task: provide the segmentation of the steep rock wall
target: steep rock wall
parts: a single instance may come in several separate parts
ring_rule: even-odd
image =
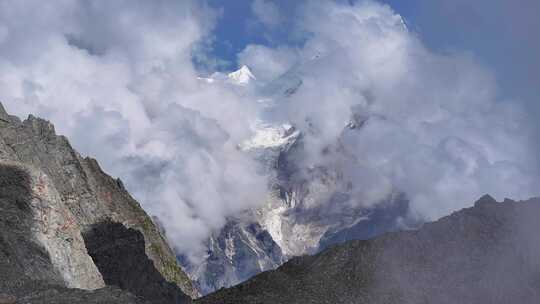
[[[157,271],[168,281],[176,285],[186,294],[192,297],[198,296],[197,290],[193,287],[189,278],[177,264],[175,255],[152,220],[124,188],[120,180],[116,180],[104,173],[94,159],[81,157],[71,146],[65,137],[56,135],[54,126],[47,121],[31,116],[23,122],[17,117],[8,115],[0,104],[0,165],[15,170],[25,176],[25,186],[28,194],[25,232],[52,262],[54,274],[50,273],[47,277],[66,286],[87,289],[95,289],[105,286],[103,279],[88,255],[81,233],[89,229],[94,225],[106,221],[111,221],[140,232],[144,239],[145,252]]]

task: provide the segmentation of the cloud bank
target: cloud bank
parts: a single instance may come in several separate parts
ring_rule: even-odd
[[[179,251],[197,252],[212,230],[219,229],[227,217],[258,203],[266,190],[266,180],[256,172],[255,163],[235,147],[248,133],[246,125],[254,115],[251,111],[251,102],[233,91],[219,86],[206,86],[196,79],[199,73],[192,63],[193,52],[209,37],[217,15],[215,11],[194,1],[142,1],[63,1],[45,4],[41,1],[3,1],[0,5],[0,70],[0,97],[10,112],[22,116],[32,113],[52,120],[60,133],[67,135],[78,150],[99,160],[106,170],[123,179],[128,188],[149,212],[161,218],[171,240]]]
[[[303,8],[298,25],[306,37],[305,43],[293,52],[299,56],[299,66],[294,68],[294,76],[302,80],[302,85],[295,94],[282,102],[278,116],[306,130],[304,154],[299,158],[306,168],[321,166],[339,167],[345,173],[345,182],[352,182],[354,195],[349,203],[370,205],[381,201],[394,191],[404,192],[411,201],[411,217],[432,220],[466,206],[484,193],[490,193],[500,200],[506,197],[524,198],[538,194],[538,174],[531,165],[535,163],[535,155],[531,139],[531,119],[517,104],[501,99],[493,74],[478,64],[474,58],[464,53],[436,53],[426,48],[418,37],[408,29],[403,19],[388,7],[372,1],[360,1],[353,5],[329,2],[317,3],[308,2]],[[239,57],[240,62],[249,62],[255,71],[264,71],[287,62],[283,45],[274,49],[251,44]],[[361,118],[362,127],[358,130],[342,131],[352,117]],[[328,153],[329,147],[346,152]],[[347,155],[344,160],[335,155]]]
[[[305,148],[299,164],[306,168],[317,166],[339,166],[353,186],[352,204],[375,204],[394,191],[404,191],[411,201],[412,216],[431,219],[444,215],[488,192],[499,199],[505,197],[521,198],[536,194],[538,174],[528,167],[535,157],[529,141],[529,117],[515,105],[500,99],[493,76],[464,53],[440,54],[430,51],[390,8],[366,0],[354,5],[330,2],[309,2],[301,7],[294,31],[303,35],[298,46],[281,45],[274,47],[250,45],[238,55],[239,63],[248,64],[262,83],[270,85],[280,79],[301,79],[302,85],[291,98],[282,98],[271,115],[262,112],[256,102],[264,90],[243,91],[221,83],[209,85],[196,79],[202,72],[193,65],[193,57],[206,58],[200,51],[209,43],[218,13],[197,1],[84,1],[70,0],[54,2],[6,0],[0,3],[0,96],[10,112],[22,116],[32,113],[49,119],[84,153],[98,158],[107,171],[120,177],[148,211],[162,219],[170,239],[178,251],[196,256],[202,249],[202,242],[230,216],[263,203],[268,180],[259,173],[257,163],[236,147],[251,135],[250,125],[262,119],[275,123],[290,122],[303,131]],[[343,131],[353,116],[362,118],[363,126],[355,131]],[[259,14],[262,23],[270,27],[278,26],[276,14]],[[252,9],[269,13],[267,1],[255,1]],[[345,153],[328,153],[328,147]]]
[[[281,15],[279,9],[276,4],[271,1],[267,0],[254,0],[252,4],[252,10],[255,16],[265,25],[270,27],[274,27],[279,25],[281,21]]]

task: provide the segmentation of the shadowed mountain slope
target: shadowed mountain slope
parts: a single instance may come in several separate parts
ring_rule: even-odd
[[[425,224],[420,230],[391,233],[366,241],[352,241],[329,249],[317,255],[295,258],[276,270],[263,273],[236,287],[222,290],[196,301],[201,304],[284,303],[447,303],[538,303],[540,299],[540,223],[540,199],[518,202],[507,200],[500,204],[488,196],[484,196],[471,208],[465,209],[430,224]]]

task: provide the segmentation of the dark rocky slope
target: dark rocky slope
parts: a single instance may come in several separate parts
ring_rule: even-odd
[[[66,287],[66,283],[59,269],[52,263],[51,254],[36,237],[34,229],[36,229],[35,220],[31,204],[33,198],[30,174],[16,165],[0,165],[0,300],[0,304],[31,303],[41,304],[50,303],[135,303],[150,303],[129,293],[114,287],[106,287],[95,290],[71,289]],[[89,282],[93,279],[92,274],[88,274]]]
[[[20,303],[143,303],[144,299],[152,303],[179,303],[190,302],[190,296],[198,295],[187,276],[176,263],[176,257],[159,230],[150,218],[124,188],[121,182],[105,174],[94,159],[81,157],[70,145],[66,138],[56,135],[52,123],[31,116],[23,122],[16,117],[8,115],[0,104],[0,300],[7,302],[10,298],[18,298]],[[96,246],[96,232],[104,230],[110,232],[106,238],[97,239],[103,244]],[[104,262],[104,248],[109,248],[113,254],[110,261]],[[121,257],[117,255],[124,254],[128,257]]]
[[[32,291],[13,295],[0,295],[0,303],[3,304],[151,304],[156,302],[149,302],[128,292],[122,290],[116,287],[109,286],[96,290],[92,290],[72,289],[55,285],[50,285],[43,282],[34,282],[26,287],[25,285],[25,290]]]
[[[155,303],[184,303],[190,300],[178,286],[165,280],[155,268],[151,260],[146,256],[144,238],[140,232],[134,229],[129,229],[120,223],[104,222],[94,226],[83,234],[86,246],[89,253],[107,285],[117,286],[138,295]]]
[[[317,255],[295,258],[276,270],[263,273],[236,287],[222,290],[196,301],[201,304],[284,303],[452,303],[540,303],[540,220],[540,199],[518,202],[508,200],[499,204],[487,195],[476,203],[474,207],[460,211],[414,231],[391,233],[366,241],[353,241],[329,249]]]

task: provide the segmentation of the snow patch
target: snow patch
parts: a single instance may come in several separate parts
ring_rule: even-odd
[[[234,83],[240,85],[248,85],[251,81],[256,80],[256,78],[248,67],[244,65],[238,70],[234,72],[232,72],[228,74],[228,78]]]
[[[261,225],[271,236],[276,244],[277,244],[283,249],[285,245],[283,236],[282,231],[282,227],[283,213],[289,208],[283,207],[285,206],[281,206],[270,210],[266,213],[262,219]]]
[[[208,77],[197,77],[197,80],[207,83],[209,83],[210,84],[215,82],[216,80],[214,78]]]
[[[225,254],[228,259],[228,260],[232,262],[236,251],[233,238],[229,236],[225,240],[226,243]]]
[[[300,135],[299,131],[289,124],[283,124],[277,127],[268,125],[261,125],[257,128],[255,128],[253,137],[248,140],[243,142],[240,146],[242,150],[246,151],[258,149],[287,148],[295,142]]]

